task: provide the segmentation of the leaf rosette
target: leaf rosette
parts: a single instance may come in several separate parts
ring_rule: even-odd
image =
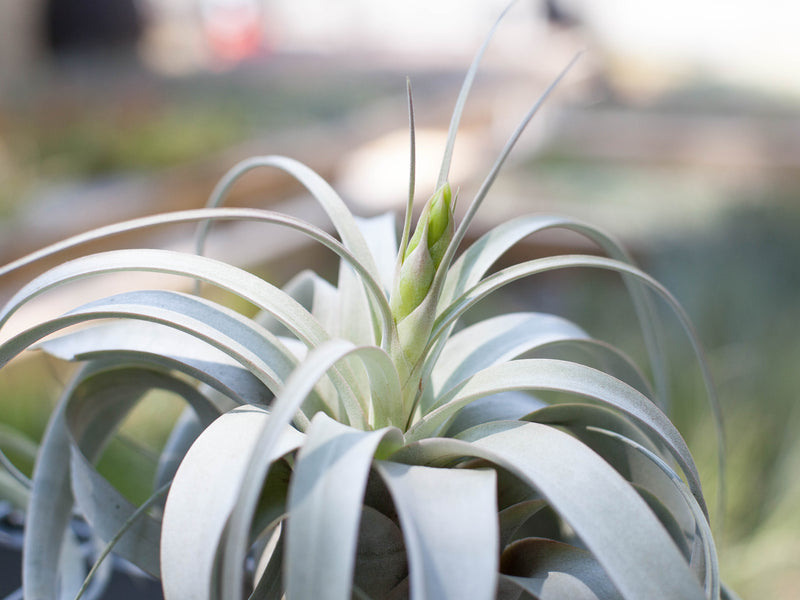
[[[166,599],[425,599],[562,598],[691,599],[735,597],[722,585],[701,479],[685,441],[666,415],[665,368],[655,299],[668,306],[694,350],[712,408],[719,415],[706,363],[692,326],[670,293],[636,266],[615,240],[586,223],[549,215],[523,216],[498,226],[458,254],[467,229],[517,139],[561,75],[524,117],[456,227],[448,171],[460,115],[488,39],[470,67],[456,105],[438,184],[410,236],[413,195],[413,111],[411,120],[412,182],[401,241],[397,242],[393,217],[357,220],[329,184],[301,163],[281,156],[252,157],[233,168],[218,184],[207,207],[129,221],[82,234],[0,268],[0,276],[92,240],[142,228],[198,222],[197,254],[157,250],[120,250],[79,257],[48,270],[23,287],[0,311],[0,327],[36,296],[106,273],[147,271],[174,274],[223,289],[259,309],[254,319],[199,294],[147,289],[93,300],[12,336],[0,345],[0,365],[34,346],[59,359],[82,364],[60,398],[41,445],[32,482],[16,475],[30,497],[23,569],[25,599],[46,599],[95,594],[104,581],[104,551],[89,576],[70,521],[79,513],[106,548],[161,580]],[[515,281],[555,269],[602,269],[619,274],[626,284],[648,352],[639,362],[560,316],[531,312],[499,314],[462,328],[459,324],[466,311]],[[337,285],[305,270],[281,289],[241,268],[202,256],[208,225],[225,220],[247,220],[297,230],[341,258]],[[95,462],[125,416],[154,388],[182,397],[187,405],[158,460],[151,500],[138,507],[128,501],[96,470]],[[282,169],[306,187],[332,220],[335,237],[304,221],[269,211],[221,206],[231,186],[248,170]],[[489,274],[497,258],[522,239],[547,229],[572,230],[596,244],[605,256],[553,256],[523,262]],[[569,346],[581,348],[582,361],[548,357],[548,351]]]

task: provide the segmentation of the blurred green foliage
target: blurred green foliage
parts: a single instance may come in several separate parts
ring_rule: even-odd
[[[74,83],[70,72],[54,73],[46,91],[34,87],[11,98],[0,98],[0,217],[7,217],[44,182],[61,179],[78,180],[101,175],[160,169],[204,159],[239,142],[295,129],[333,118],[342,118],[385,95],[388,89],[402,90],[402,77],[363,72],[341,75],[302,65],[295,70],[271,72],[268,65],[266,73],[261,70],[213,74],[183,79],[163,79],[151,73],[95,73],[92,77],[79,73]]]

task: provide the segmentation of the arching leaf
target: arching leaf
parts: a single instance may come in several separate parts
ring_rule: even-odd
[[[320,413],[313,421],[307,432],[307,439],[298,454],[290,490],[286,569],[287,594],[291,597],[350,600],[356,559],[356,553],[364,492],[371,464],[376,453],[388,454],[403,443],[399,430],[387,429],[365,433],[339,424]]]
[[[262,408],[248,406],[237,408],[221,416],[200,435],[187,453],[174,478],[164,511],[160,548],[162,583],[166,600],[177,600],[189,597],[201,600],[228,597],[220,596],[217,584],[218,550],[245,476],[247,464],[244,459],[258,443],[261,431],[270,418],[270,414]],[[283,455],[294,450],[302,444],[304,436],[286,424],[281,429],[266,459],[268,465]],[[247,546],[248,539],[241,541]]]
[[[660,598],[704,599],[705,595],[671,538],[646,504],[636,492],[615,470],[578,440],[554,428],[536,423],[498,422],[490,426],[484,426],[481,437],[467,441],[442,438],[429,438],[407,446],[394,455],[392,459],[412,464],[445,466],[464,457],[482,458],[508,470],[525,481],[547,501],[570,526],[602,566],[615,586],[625,599]]]
[[[496,587],[498,534],[495,473],[490,470],[455,470],[402,465],[394,462],[377,461],[376,468],[390,491],[399,515],[409,562],[411,597],[421,600],[493,599]]]

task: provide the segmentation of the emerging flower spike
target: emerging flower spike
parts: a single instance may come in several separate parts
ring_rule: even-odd
[[[413,311],[422,301],[428,293],[436,271],[453,236],[454,230],[452,193],[449,184],[445,183],[429,200],[423,210],[414,233],[404,253],[398,279],[395,283],[395,290],[392,296],[392,311],[396,322],[400,321]],[[427,243],[419,246],[424,235]]]
[[[426,207],[429,211],[425,223],[428,227],[427,234],[427,243],[435,268],[439,266],[444,255],[446,249],[452,239],[454,231],[453,213],[454,205],[451,190],[449,183],[445,183],[432,197]],[[409,245],[417,245],[423,233],[416,231]]]
[[[415,231],[403,253],[401,264],[394,286],[391,302],[392,313],[398,328],[401,349],[409,363],[414,364],[427,343],[430,333],[437,299],[431,286],[446,250],[453,238],[454,230],[453,208],[454,204],[450,184],[444,183],[427,202],[420,216]]]

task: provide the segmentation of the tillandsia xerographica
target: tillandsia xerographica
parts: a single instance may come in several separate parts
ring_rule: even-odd
[[[694,599],[734,597],[722,585],[699,473],[684,439],[665,414],[664,370],[655,300],[668,305],[694,349],[712,407],[718,409],[695,331],[670,293],[636,266],[614,240],[586,223],[550,215],[521,216],[497,226],[463,250],[466,231],[513,146],[552,86],[523,118],[457,226],[448,173],[456,131],[485,43],[467,73],[454,113],[439,179],[412,233],[414,126],[411,118],[412,175],[408,204],[399,243],[393,217],[357,220],[324,179],[297,161],[277,156],[254,157],[234,167],[213,192],[208,208],[169,213],[108,226],[70,239],[2,267],[0,276],[95,239],[139,229],[188,222],[200,223],[196,254],[154,249],[115,250],[80,257],[51,268],[28,283],[1,309],[0,326],[39,294],[109,272],[155,271],[222,288],[259,309],[253,319],[203,295],[162,289],[138,290],[92,300],[7,338],[0,346],[0,365],[34,346],[54,357],[80,364],[53,412],[31,480],[16,474],[29,495],[23,571],[24,599],[99,597],[109,550],[161,580],[166,599],[430,599],[559,598]],[[624,278],[648,352],[636,361],[563,317],[531,311],[498,314],[464,326],[461,317],[473,306],[517,280],[556,269],[580,268],[611,270]],[[243,269],[202,255],[208,224],[225,220],[247,220],[296,230],[339,256],[341,265],[336,285],[303,270],[281,289]],[[97,459],[125,416],[151,390],[169,391],[187,402],[158,461],[150,499],[138,508],[122,496],[94,467]],[[255,168],[281,169],[302,183],[330,217],[337,237],[294,217],[265,210],[220,206],[238,177]],[[595,242],[605,255],[560,255],[525,261],[490,273],[493,264],[522,238],[551,228],[571,230]],[[90,573],[70,523],[79,514],[105,546]],[[568,346],[583,348],[582,361],[552,357],[551,350]]]

